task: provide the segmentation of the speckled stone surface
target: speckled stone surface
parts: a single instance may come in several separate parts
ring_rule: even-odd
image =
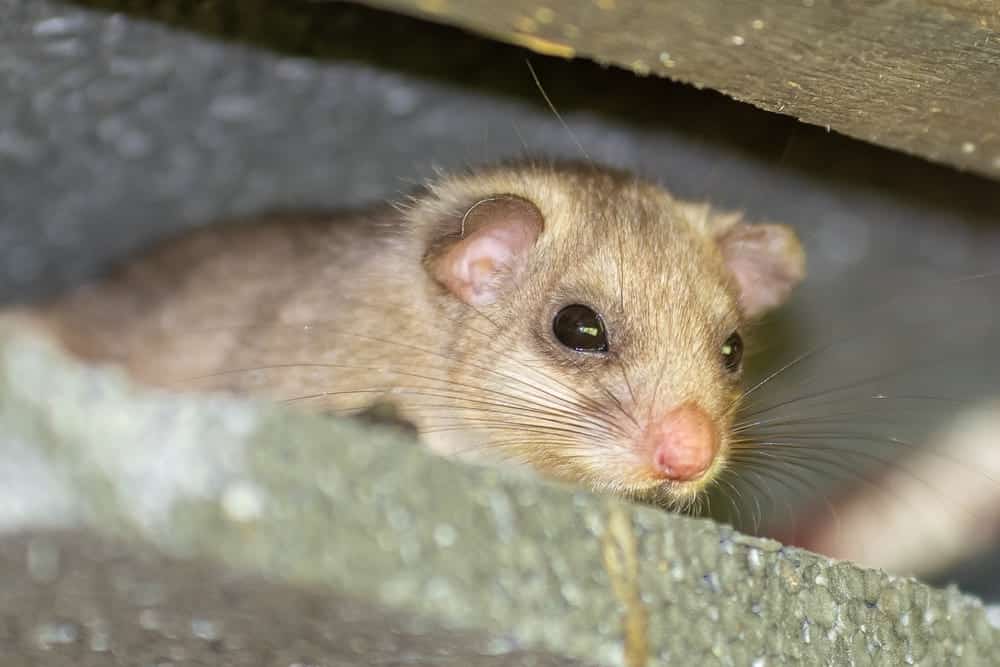
[[[153,551],[77,532],[22,534],[0,538],[0,662],[5,667],[96,667],[146,665],[161,667],[229,667],[290,666],[341,667],[357,665],[439,665],[445,667],[575,667],[586,663],[541,652],[519,650],[509,638],[440,630],[428,621],[382,608],[365,601],[315,588],[308,589],[222,568],[218,563],[165,557]]]
[[[226,399],[136,392],[116,373],[65,364],[36,340],[11,339],[0,350],[0,457],[5,467],[0,524],[9,531],[83,524],[108,537],[149,540],[171,554],[210,559],[310,588],[417,615],[445,628],[508,637],[518,647],[611,665],[694,664],[853,664],[989,665],[1000,650],[1000,634],[979,602],[954,590],[934,590],[912,580],[836,563],[707,521],[669,515],[537,481],[512,472],[460,465],[432,456],[394,431],[347,422],[283,414],[274,408]]]

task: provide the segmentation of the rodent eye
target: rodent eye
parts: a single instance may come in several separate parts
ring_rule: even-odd
[[[556,315],[553,321],[553,331],[557,339],[565,346],[576,351],[595,352],[608,352],[608,343],[604,324],[600,315],[588,306],[576,304],[563,307]]]
[[[731,372],[735,372],[739,370],[743,354],[743,342],[739,332],[733,332],[722,345],[721,350],[723,362],[727,371]]]

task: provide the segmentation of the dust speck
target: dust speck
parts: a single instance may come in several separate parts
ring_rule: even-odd
[[[191,621],[191,631],[194,636],[205,641],[213,641],[219,638],[220,632],[217,624],[210,620],[202,618],[193,618]]]
[[[252,483],[245,481],[239,481],[228,486],[225,490],[222,497],[222,508],[228,518],[241,523],[251,522],[259,518],[263,509],[264,501],[259,490]]]
[[[39,21],[34,25],[33,30],[34,35],[42,37],[63,36],[75,33],[83,26],[84,22],[82,17],[53,17]]]
[[[515,21],[515,28],[521,32],[532,33],[536,32],[538,27],[537,23],[532,17],[522,16]]]
[[[534,17],[537,22],[541,24],[549,24],[555,19],[555,13],[550,7],[540,7],[535,12]]]
[[[443,523],[437,525],[432,533],[436,544],[443,548],[451,547],[455,542],[457,538],[457,533],[454,527],[449,524]]]
[[[63,645],[73,643],[78,639],[80,634],[78,626],[74,623],[62,622],[56,623],[43,623],[36,627],[35,634],[35,639],[40,648],[45,649],[49,649],[55,645]]]

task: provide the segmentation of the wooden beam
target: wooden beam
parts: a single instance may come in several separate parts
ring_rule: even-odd
[[[861,139],[1000,180],[1000,4],[989,0],[895,0],[889,3],[866,0],[513,0],[367,0],[369,4],[452,24],[526,47],[538,53],[567,57],[579,56],[720,91],[742,101]]]

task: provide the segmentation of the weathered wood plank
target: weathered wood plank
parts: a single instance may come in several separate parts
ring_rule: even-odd
[[[900,0],[876,2],[857,0],[658,0],[367,0],[369,4],[451,23],[550,55],[581,56],[722,91],[735,98],[858,138],[1000,179],[1000,5],[990,0]]]

